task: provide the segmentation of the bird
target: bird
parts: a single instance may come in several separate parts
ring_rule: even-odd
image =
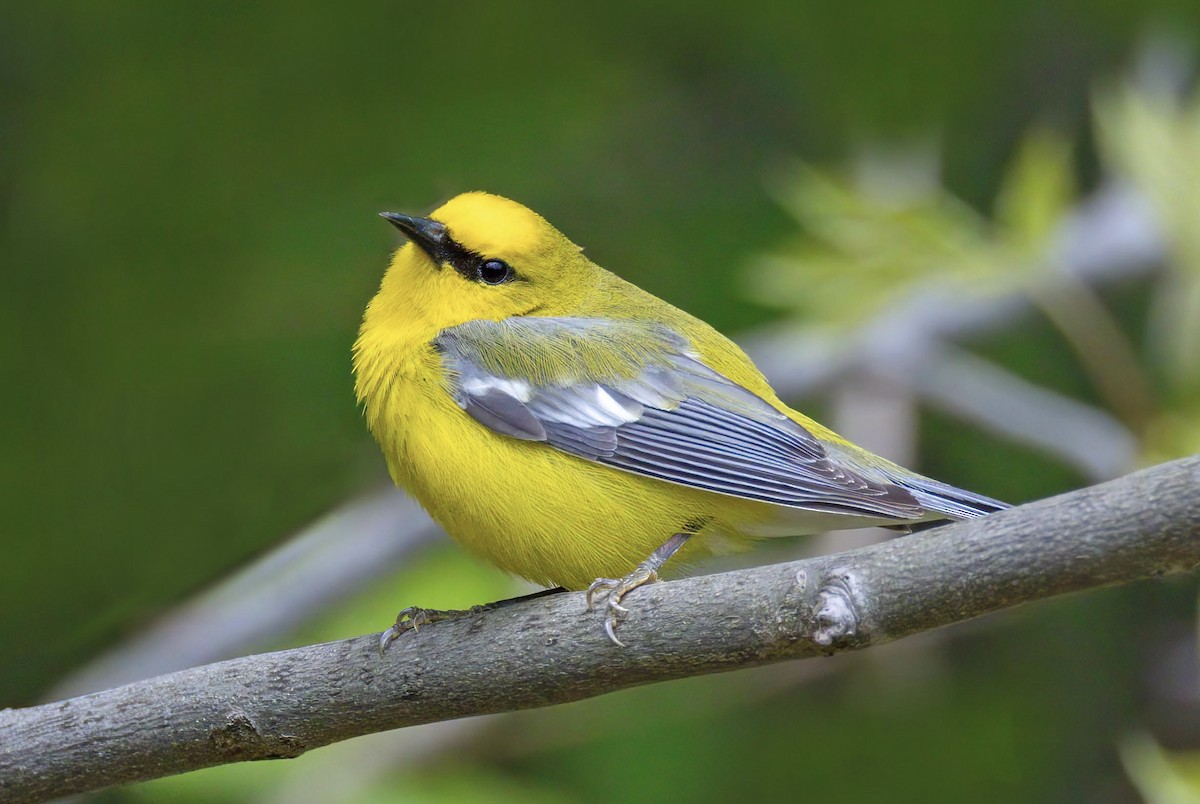
[[[873,526],[903,529],[916,523],[977,517],[1008,507],[1002,502],[922,476],[870,452],[784,404],[744,351],[710,325],[593,263],[576,244],[533,210],[499,195],[476,191],[458,195],[425,217],[380,212],[408,241],[397,249],[365,313],[353,349],[355,393],[396,485],[408,491],[453,539],[501,569],[543,586],[587,592],[587,609],[606,599],[604,630],[615,644],[630,592],[657,579],[664,565],[745,548],[764,537]],[[411,607],[380,638],[381,649],[407,631],[455,614]]]

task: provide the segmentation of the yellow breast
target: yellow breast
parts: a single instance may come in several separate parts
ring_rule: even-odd
[[[769,508],[629,474],[566,454],[541,443],[521,441],[491,432],[460,409],[448,392],[437,353],[428,345],[400,354],[393,350],[388,357],[390,381],[363,384],[367,419],[383,450],[394,481],[413,495],[449,534],[473,552],[503,569],[538,583],[582,589],[598,576],[621,577],[675,533],[698,521],[706,525],[687,550],[692,554],[729,550],[742,524],[771,516]],[[361,348],[357,359],[360,376],[379,371]]]

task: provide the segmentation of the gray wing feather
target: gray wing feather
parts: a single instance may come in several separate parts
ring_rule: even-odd
[[[513,437],[525,440],[545,441],[548,435],[542,423],[535,414],[518,399],[496,388],[486,388],[475,394],[460,396],[460,404],[468,414],[489,428]]]
[[[782,428],[776,430],[715,407],[701,399],[689,399],[671,412],[651,411],[639,422],[617,429],[618,448],[612,456],[598,460],[628,470],[719,492],[794,507],[834,512],[916,517],[921,513],[910,496],[891,484],[868,480],[840,467],[826,456],[819,446],[795,437]]]
[[[535,384],[529,377],[506,376],[496,355],[487,350],[520,344],[527,348],[540,338],[581,340],[591,334],[610,340],[622,322],[591,319],[518,318],[497,322],[475,321],[443,332],[435,342],[453,381],[452,391],[459,406],[486,427],[512,437],[538,441],[583,458],[634,473],[713,492],[807,510],[909,520],[919,518],[925,511],[909,491],[883,479],[866,478],[833,461],[817,438],[758,397],[702,364],[679,336],[664,329],[655,362],[645,361],[620,377],[569,376]]]

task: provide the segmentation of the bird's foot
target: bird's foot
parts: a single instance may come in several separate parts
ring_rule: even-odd
[[[645,560],[638,564],[634,571],[620,579],[606,578],[598,578],[589,586],[586,596],[588,610],[594,610],[596,597],[607,595],[607,613],[605,621],[605,631],[614,644],[621,647],[626,647],[615,635],[616,624],[627,615],[629,610],[621,604],[622,599],[630,592],[644,585],[658,581],[658,571],[669,558],[682,547],[693,534],[690,530],[674,534]]]
[[[440,610],[409,607],[398,613],[395,624],[381,634],[379,640],[379,650],[381,657],[390,644],[408,631],[417,632],[422,626],[445,620],[454,619],[495,609],[567,591],[562,587],[556,587],[521,596],[481,605],[476,605],[464,610]]]
[[[607,612],[604,628],[607,635],[617,646],[626,647],[615,634],[616,624],[627,616],[629,609],[621,604],[622,599],[630,592],[642,586],[658,580],[657,567],[651,566],[649,562],[641,562],[635,570],[622,578],[597,578],[588,588],[586,597],[588,610],[594,610],[597,598],[607,597]]]
[[[398,613],[395,623],[380,635],[379,650],[381,657],[392,642],[408,631],[417,632],[422,626],[449,619],[453,619],[484,610],[487,606],[476,606],[466,610],[444,610],[426,609],[418,607],[408,607]]]

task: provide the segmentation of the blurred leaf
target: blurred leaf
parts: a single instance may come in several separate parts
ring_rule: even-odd
[[[939,189],[897,198],[893,195],[882,197],[855,187],[851,182],[801,165],[779,198],[801,227],[807,238],[787,251],[760,258],[749,268],[750,295],[763,303],[794,308],[807,326],[840,330],[853,329],[920,288],[935,287],[949,294],[974,296],[991,294],[1013,287],[1012,254],[993,243],[987,222],[957,198]]]
[[[1200,454],[1200,399],[1194,399],[1191,409],[1177,409],[1161,412],[1155,420],[1146,435],[1146,444],[1142,460],[1146,466],[1189,455]]]
[[[1071,145],[1063,136],[1047,129],[1034,129],[1024,140],[1006,176],[996,204],[996,221],[1006,240],[1013,246],[1026,249],[1036,255],[1044,250],[1051,236],[1074,200],[1075,185],[1071,162]]]
[[[1127,737],[1120,746],[1120,755],[1130,779],[1148,804],[1200,804],[1200,752],[1167,752],[1146,734],[1135,734]]]
[[[1128,84],[1099,93],[1096,100],[1097,135],[1106,164],[1129,180],[1150,201],[1158,217],[1171,257],[1167,274],[1161,282],[1150,333],[1174,381],[1185,394],[1200,391],[1200,279],[1200,155],[1200,91],[1183,101],[1168,91],[1144,89]]]
[[[920,168],[920,158],[892,165],[893,181],[875,171],[861,171],[874,179],[856,185],[802,166],[779,195],[808,238],[787,253],[760,258],[750,269],[751,293],[763,302],[795,308],[802,325],[839,334],[852,343],[858,329],[913,294],[935,292],[947,303],[1023,292],[1051,321],[1071,347],[1098,394],[1135,434],[1144,434],[1155,415],[1155,401],[1147,374],[1131,341],[1095,289],[1060,269],[1055,253],[1057,233],[1075,198],[1070,142],[1049,129],[1034,129],[1022,142],[1001,184],[994,225],[936,184],[910,181]],[[910,192],[879,192],[905,186],[907,176]]]
[[[997,203],[997,221],[994,225],[944,188],[911,182],[912,165],[895,164],[896,182],[875,181],[890,189],[908,177],[908,192],[883,192],[866,182],[858,184],[801,164],[777,196],[801,227],[806,239],[785,252],[759,258],[748,273],[752,297],[764,303],[795,308],[809,326],[846,330],[856,328],[906,296],[932,287],[952,298],[977,297],[1012,292],[1054,268],[1046,257],[1054,232],[1075,197],[1070,142],[1049,129],[1036,129],[1024,140],[1005,178]]]
[[[1181,268],[1200,275],[1200,227],[1195,226],[1200,217],[1200,198],[1195,191],[1200,184],[1200,92],[1183,101],[1168,93],[1143,90],[1127,84],[1100,93],[1095,102],[1098,139],[1107,165],[1125,175],[1151,200],[1165,227],[1164,234],[1182,261]]]

